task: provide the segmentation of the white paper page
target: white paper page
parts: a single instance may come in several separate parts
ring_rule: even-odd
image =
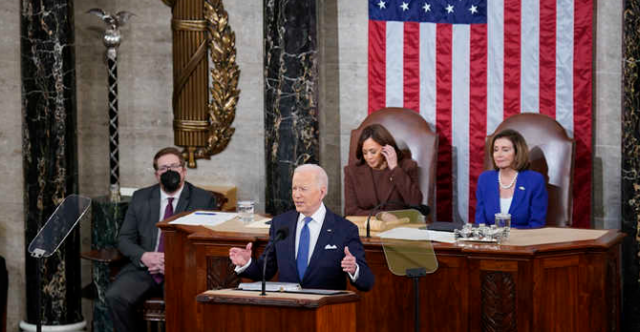
[[[455,243],[455,239],[453,233],[449,232],[434,231],[428,230],[422,230],[414,228],[400,227],[378,234],[381,238],[398,239],[406,240],[423,241],[427,241],[427,240],[439,242],[451,243]]]
[[[214,212],[212,211],[196,211],[188,215],[182,217],[170,222],[170,224],[192,225],[205,226],[216,226],[234,218],[237,217],[237,213]]]
[[[270,224],[271,218],[267,218],[259,220],[258,220],[246,225],[246,227],[253,228],[259,228],[268,229],[270,228]]]

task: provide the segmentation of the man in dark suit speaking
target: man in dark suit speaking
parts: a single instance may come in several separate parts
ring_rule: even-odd
[[[277,231],[286,228],[289,235],[283,240],[276,243],[274,250],[270,251],[267,263],[266,280],[271,279],[279,271],[279,281],[300,283],[303,288],[338,289],[346,289],[347,276],[357,289],[365,291],[372,289],[374,277],[365,260],[365,256],[356,225],[328,210],[323,203],[328,187],[328,178],[326,172],[318,165],[306,164],[295,169],[292,181],[292,196],[296,209],[275,217],[272,221],[270,229],[270,243],[274,241]],[[264,255],[256,261],[252,259],[252,243],[248,243],[245,248],[231,248],[229,254],[231,260],[236,267],[236,272],[241,276],[256,280],[261,280]]]
[[[158,184],[135,191],[118,236],[118,248],[130,261],[118,275],[107,291],[106,298],[116,332],[139,331],[143,330],[139,327],[135,308],[143,299],[155,294],[162,296],[164,284],[164,238],[156,224],[174,214],[186,211],[215,208],[215,198],[208,192],[185,181],[186,171],[185,162],[179,150],[170,146],[161,150],[155,155],[153,163]]]

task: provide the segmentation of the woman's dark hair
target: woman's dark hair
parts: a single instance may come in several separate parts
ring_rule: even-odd
[[[514,130],[510,129],[506,129],[501,131],[494,136],[491,141],[491,159],[495,170],[498,170],[498,168],[493,157],[494,147],[495,142],[497,139],[504,138],[508,139],[513,144],[514,148],[514,160],[512,166],[513,169],[520,171],[528,169],[530,165],[529,158],[529,152],[527,144],[523,136],[518,132]]]
[[[385,127],[379,124],[373,124],[364,128],[361,133],[359,138],[357,147],[356,152],[357,164],[360,165],[364,164],[364,161],[362,149],[364,141],[370,138],[382,146],[389,145],[393,147],[397,155],[398,161],[400,161],[403,157],[403,153],[398,147],[393,137]]]

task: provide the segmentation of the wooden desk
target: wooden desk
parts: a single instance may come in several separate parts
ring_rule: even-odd
[[[620,331],[620,244],[624,235],[615,230],[603,231],[597,239],[524,245],[494,245],[474,244],[462,246],[454,244],[434,243],[439,265],[438,271],[420,280],[421,312],[422,331]],[[227,251],[233,246],[244,246],[251,240],[260,254],[268,240],[267,230],[252,230],[253,233],[217,232],[203,227],[172,225],[165,222],[160,226],[166,233],[166,281],[165,290],[167,331],[204,331],[204,324],[197,308],[196,296],[206,290],[235,287],[240,280],[233,272]],[[393,275],[388,271],[379,238],[363,239],[367,260],[376,278],[374,288],[369,292],[356,292],[361,296],[356,311],[357,327],[359,331],[413,331],[413,285],[410,279]],[[535,234],[535,230],[526,230],[525,239]]]
[[[353,318],[356,314],[356,304],[358,300],[358,295],[352,292],[336,295],[326,296],[307,294],[278,293],[268,292],[265,296],[261,296],[259,292],[251,292],[228,289],[206,291],[197,296],[201,315],[205,326],[209,330],[234,332],[239,331],[265,332],[274,331],[307,332],[356,332],[356,322]]]

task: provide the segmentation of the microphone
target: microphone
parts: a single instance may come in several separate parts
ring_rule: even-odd
[[[393,205],[391,204],[402,206],[400,207],[404,208],[414,209],[418,211],[425,217],[430,213],[430,207],[426,205],[422,204],[414,205],[405,204],[404,202],[394,201],[388,201],[379,204],[372,209],[367,218],[366,223],[366,237],[370,239],[370,218],[381,209],[388,205]]]
[[[265,291],[266,287],[266,268],[269,255],[270,251],[272,250],[276,243],[283,240],[287,238],[289,230],[285,225],[277,230],[275,235],[273,239],[267,246],[264,252],[263,269],[262,274],[262,291],[260,295],[266,295]]]

